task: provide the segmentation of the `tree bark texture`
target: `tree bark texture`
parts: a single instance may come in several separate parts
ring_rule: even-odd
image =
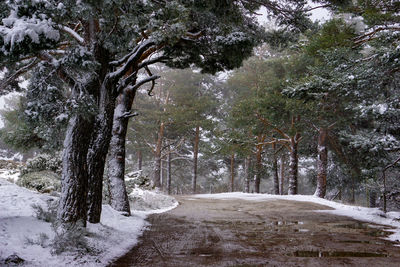
[[[232,153],[230,163],[231,167],[230,165],[231,182],[231,187],[230,185],[231,192],[234,192],[234,184],[235,168],[234,170],[235,166],[235,157],[234,153]]]
[[[135,95],[135,91],[125,89],[117,98],[113,121],[112,134],[108,158],[108,175],[110,186],[110,195],[111,205],[115,210],[123,212],[130,216],[130,207],[124,178],[125,174],[125,141],[129,118],[128,114],[130,114],[133,101]]]
[[[154,180],[153,180],[155,187],[160,188],[161,188],[161,159],[162,145],[164,136],[164,132],[165,126],[163,122],[161,122],[157,138],[155,153],[155,159],[154,176]]]
[[[290,148],[290,152],[289,173],[289,183],[288,194],[291,195],[296,195],[298,192],[298,141],[300,137],[300,134],[296,134],[295,136],[291,137]]]
[[[79,114],[76,114],[71,117],[68,124],[66,135],[64,142],[64,148],[62,161],[63,169],[62,167],[61,190],[61,194],[57,217],[62,224],[74,224],[79,222],[86,227],[87,209],[86,203],[87,197],[88,178],[87,161],[86,162],[90,138],[89,132],[90,133],[93,127],[93,118],[86,118]]]
[[[192,187],[192,193],[194,194],[196,193],[198,168],[198,154],[199,148],[200,132],[200,128],[201,127],[197,126],[195,131],[194,148],[193,167]]]
[[[170,196],[171,192],[171,188],[172,174],[172,170],[171,166],[172,160],[172,154],[173,153],[169,152],[167,158],[167,191]]]
[[[111,92],[113,88],[106,85],[108,84],[104,82],[100,90],[99,104],[99,113],[96,117],[87,157],[89,180],[88,201],[87,199],[88,207],[88,221],[92,223],[99,223],[100,221],[102,205],[103,179],[105,164],[111,138],[111,134],[115,104],[115,99]]]
[[[244,171],[245,179],[245,193],[249,193],[250,191],[250,171],[251,157],[252,156],[248,155],[245,160],[245,167]]]
[[[262,172],[262,154],[263,146],[261,145],[257,145],[256,158],[256,172],[254,188],[255,193],[260,193],[260,184]]]
[[[140,150],[139,149],[137,153],[138,161],[138,170],[141,171],[142,169],[142,151]]]
[[[317,167],[317,187],[314,196],[321,197],[319,198],[324,198],[326,193],[327,175],[328,155],[327,151],[327,147],[328,129],[324,128],[320,128],[322,129],[319,129],[318,148]]]
[[[273,160],[272,164],[273,170],[273,178],[274,190],[274,194],[279,195],[279,182],[278,169],[278,165],[276,153],[276,145],[277,144],[273,143]]]
[[[281,156],[280,161],[280,187],[279,192],[280,190],[280,195],[283,195],[284,193],[284,189],[285,173],[285,156],[284,152]]]

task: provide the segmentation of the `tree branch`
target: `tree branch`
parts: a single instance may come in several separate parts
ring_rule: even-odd
[[[85,45],[83,44],[85,43],[84,38],[83,38],[76,32],[72,29],[66,26],[60,25],[59,26],[60,30],[68,34],[74,39],[81,45]]]
[[[149,77],[138,82],[134,85],[131,85],[125,88],[125,90],[135,91],[136,90],[140,87],[146,83],[150,82],[154,82],[155,80],[160,78],[160,76],[156,75],[152,75],[154,76]]]

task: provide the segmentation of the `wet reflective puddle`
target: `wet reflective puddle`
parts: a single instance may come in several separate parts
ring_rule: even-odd
[[[334,225],[335,228],[355,229],[358,230],[365,230],[365,233],[370,236],[379,237],[384,237],[390,234],[390,229],[394,229],[393,228],[386,226],[376,225],[368,223],[356,222],[355,223],[343,224]]]

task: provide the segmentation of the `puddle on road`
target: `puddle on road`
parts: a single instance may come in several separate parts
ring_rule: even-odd
[[[277,226],[283,226],[298,225],[302,225],[305,223],[301,221],[274,221],[270,224]]]
[[[289,256],[302,257],[320,257],[318,258],[327,257],[387,257],[387,255],[385,254],[370,252],[363,252],[343,251],[294,251],[296,252],[290,254]]]
[[[341,224],[335,225],[332,227],[339,228],[352,229],[361,230],[365,230],[367,235],[377,237],[384,237],[390,234],[388,231],[392,228],[384,226],[383,226],[366,223],[358,222],[353,222],[355,223]]]

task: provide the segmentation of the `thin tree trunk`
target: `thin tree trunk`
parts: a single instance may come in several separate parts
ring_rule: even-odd
[[[64,147],[62,163],[63,165],[61,182],[62,184],[61,194],[57,216],[59,221],[64,225],[79,223],[83,226],[86,226],[87,210],[86,202],[87,200],[88,175],[87,164],[87,154],[89,145],[90,137],[87,133],[90,133],[93,127],[94,118],[87,119],[78,114],[72,117],[69,121],[64,142]]]
[[[256,174],[254,188],[255,193],[260,193],[260,185],[262,170],[262,146],[260,145],[257,146],[256,159]]]
[[[105,164],[111,138],[111,134],[115,104],[115,99],[112,94],[112,87],[107,86],[107,81],[103,83],[100,89],[99,106],[99,112],[95,120],[94,128],[89,147],[87,158],[89,181],[90,186],[88,192],[88,197],[87,201],[88,209],[88,221],[92,223],[99,223],[100,221],[102,205],[103,183],[103,179]]]
[[[136,92],[131,90],[125,89],[117,98],[113,121],[112,134],[108,162],[108,176],[110,184],[110,195],[111,205],[115,210],[123,212],[127,215],[130,215],[130,207],[125,182],[125,141],[132,104]]]
[[[276,144],[274,143],[272,144],[273,150],[273,176],[274,190],[274,194],[279,195],[279,183],[278,170],[278,166],[276,152]]]
[[[281,156],[280,163],[280,194],[283,195],[284,193],[284,189],[285,173],[285,155],[284,152]]]
[[[160,182],[161,186],[160,189],[163,190],[164,186],[164,166],[163,166],[164,164],[162,159],[161,157],[160,164]]]
[[[248,155],[245,160],[245,191],[247,193],[251,192],[250,191],[250,171],[251,157],[252,156]]]
[[[172,171],[171,167],[172,159],[172,153],[169,151],[167,158],[167,191],[170,196],[171,192],[171,183]]]
[[[327,143],[328,129],[324,128],[320,128],[322,129],[319,129],[318,148],[317,169],[317,187],[314,196],[321,197],[319,198],[324,198],[326,193],[327,175],[328,154],[327,151]]]
[[[142,171],[142,151],[140,150],[138,150],[137,155],[138,153],[137,157],[138,155],[138,170],[141,171]]]
[[[294,195],[298,193],[298,144],[298,140],[300,136],[301,135],[297,134],[295,136],[291,138],[290,148],[291,148],[290,154],[289,173],[289,183],[288,194],[290,195]]]
[[[198,165],[198,152],[199,148],[200,132],[200,128],[201,127],[197,126],[195,132],[194,149],[193,168],[192,187],[192,193],[195,194],[196,192],[197,183]]]
[[[234,173],[235,157],[234,153],[232,153],[231,158],[230,165],[232,166],[230,166],[231,182],[231,192],[234,192]]]
[[[352,181],[351,190],[351,196],[350,203],[355,203],[355,181],[356,179],[354,173],[352,173],[351,177]]]
[[[156,144],[155,157],[155,162],[154,177],[154,181],[153,181],[156,188],[161,188],[161,160],[162,144],[163,142],[165,125],[164,122],[161,122],[159,130]]]

